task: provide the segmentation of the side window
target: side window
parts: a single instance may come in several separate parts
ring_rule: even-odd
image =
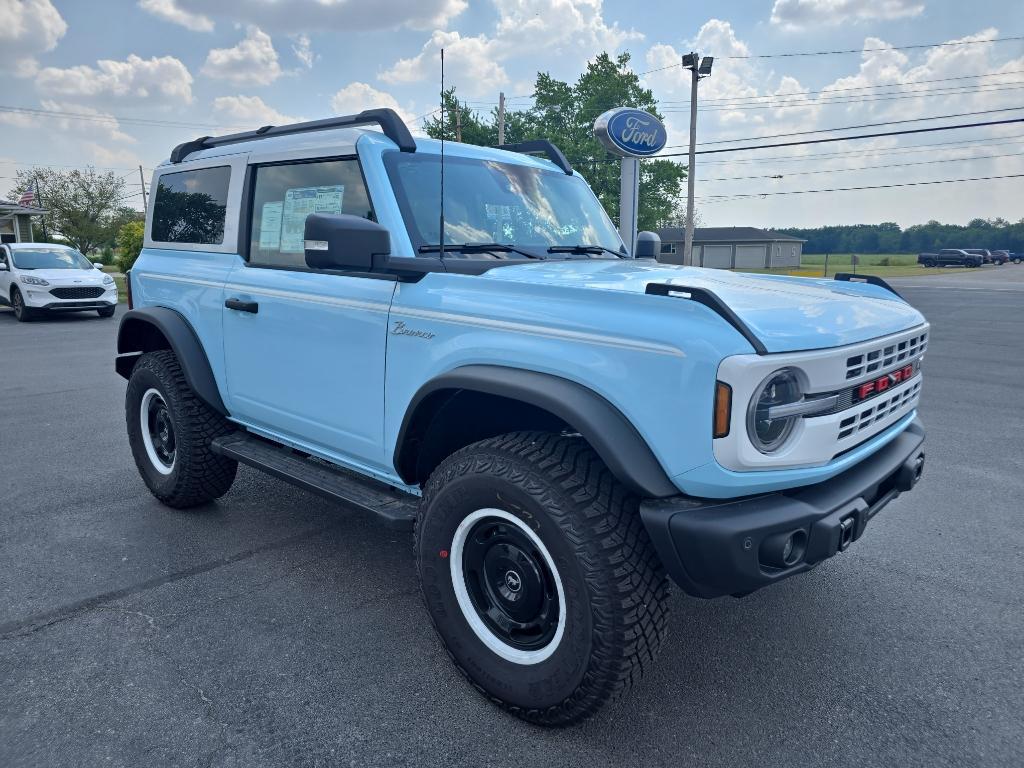
[[[224,237],[227,198],[231,172],[229,166],[214,167],[164,174],[159,177],[154,201],[151,231],[151,239],[156,242],[202,244],[222,244]]]
[[[253,191],[249,260],[253,266],[305,267],[304,244],[305,218],[312,213],[342,213],[372,219],[373,213],[357,159],[343,159],[256,167]]]

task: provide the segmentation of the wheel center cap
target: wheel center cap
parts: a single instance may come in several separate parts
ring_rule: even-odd
[[[506,587],[513,593],[518,593],[522,587],[522,580],[519,574],[513,570],[508,570],[505,574],[504,579]]]

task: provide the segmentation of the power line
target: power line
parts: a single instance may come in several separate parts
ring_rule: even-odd
[[[760,96],[731,98],[727,97],[702,99],[702,103],[712,104],[718,102],[741,102],[792,96],[805,96],[815,94],[870,90],[882,88],[892,88],[915,85],[920,85],[969,79],[977,79],[991,77],[1000,77],[1024,73],[1024,70],[1009,70],[1001,72],[993,72],[982,74],[937,78],[925,80],[911,80],[892,83],[883,83],[845,88],[827,88],[802,92],[793,91]],[[670,100],[668,101],[660,101],[659,104],[686,104],[686,100]],[[988,84],[978,84],[982,87]]]
[[[924,44],[918,44],[899,46],[883,46],[885,47],[821,51],[739,55],[716,57],[720,59],[731,59],[742,60],[755,59],[851,54],[858,54],[870,52],[884,52],[896,50],[908,50],[993,43],[1024,40],[1024,36],[1011,36],[1008,37],[958,41]]]
[[[701,199],[711,202],[753,198],[762,198],[770,196],[827,193],[834,192],[857,191],[917,186],[997,180],[1017,178],[1024,178],[1024,173],[1006,175],[913,182],[907,182],[881,185],[805,190],[783,191],[760,193],[712,196],[708,196]]]
[[[841,137],[831,137],[798,141],[740,147],[705,150],[697,150],[695,154],[713,154],[815,144],[903,135],[968,128],[1020,123],[1024,122],[1024,118],[1014,118],[1005,120],[980,122],[947,126],[941,126],[875,133]],[[656,160],[687,155],[688,151],[687,152],[665,153],[642,159],[647,160]],[[598,163],[617,162],[617,158],[571,160],[575,163]]]
[[[759,179],[780,179],[792,176],[826,174],[906,167],[944,163],[966,162],[990,159],[1023,156],[1024,152],[1007,153],[988,155],[918,161],[906,163],[897,163],[849,168],[838,168],[809,171],[797,171],[780,174],[763,174],[717,178],[700,178],[701,183]]]
[[[802,162],[827,160],[866,154],[907,154],[925,151],[934,152],[938,148],[969,144],[977,144],[979,149],[1020,142],[1024,138],[1024,134],[1018,134],[1000,141],[993,141],[988,137],[945,142],[927,143],[905,147],[888,147],[840,151],[807,155],[780,155],[764,157],[735,159],[703,160],[701,165],[718,164],[745,164],[771,162]]]
[[[1001,38],[992,38],[980,40],[958,41],[928,44],[919,44],[900,46],[889,46],[877,48],[867,48],[840,50],[765,54],[729,55],[715,56],[716,60],[746,60],[753,59],[852,54],[900,50],[907,50],[1003,42],[1024,40],[1024,36],[1012,36]],[[653,73],[670,69],[681,68],[681,61],[677,64],[673,64],[637,73],[638,77]]]
[[[811,95],[861,91],[945,82],[1024,74],[1024,70],[1007,70],[1007,71],[920,80],[910,80],[891,83],[883,83],[845,88],[827,88],[801,92],[793,91],[747,97],[723,97],[702,99],[703,104],[755,102],[783,97],[805,97]],[[462,102],[467,105],[494,106],[496,102],[476,100]],[[663,100],[658,102],[658,106],[678,104],[688,104],[688,100]],[[506,103],[514,99],[535,98],[532,96],[523,96],[519,97],[506,97]],[[980,84],[980,86],[997,85],[1006,83]]]
[[[981,122],[949,126],[942,126],[926,128],[908,129],[900,131],[884,132],[843,137],[833,137],[801,141],[708,150],[697,150],[697,154],[711,154],[727,152],[744,151],[760,149],[813,144],[901,135],[986,126],[1017,123],[1024,122],[1024,118],[1016,118],[1006,120]],[[657,158],[676,156],[687,154],[683,152],[658,155]]]
[[[726,139],[710,142],[702,142],[703,146],[778,138],[842,131],[891,125],[895,125],[979,115],[1022,110],[1024,107],[1013,107],[943,115],[862,124],[822,129],[793,132],[732,139]],[[674,148],[685,145],[671,145],[665,148]]]
[[[740,111],[764,109],[780,109],[807,108],[834,105],[875,103],[888,101],[977,94],[988,94],[1003,91],[1019,90],[1024,87],[1024,81],[1017,83],[999,84],[1004,87],[980,88],[955,88],[908,92],[904,94],[877,94],[861,97],[849,96],[833,99],[821,98],[823,99],[789,100],[777,103],[742,104],[744,103],[714,105],[698,108],[702,112],[730,111]],[[683,108],[667,108],[661,111],[668,114],[687,112]]]

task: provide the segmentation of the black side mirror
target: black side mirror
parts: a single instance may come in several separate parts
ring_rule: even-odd
[[[657,259],[660,254],[661,246],[660,236],[654,232],[646,231],[638,232],[635,249],[635,258],[644,258]]]
[[[357,216],[342,214],[315,213],[306,217],[304,232],[306,265],[310,268],[361,271],[371,271],[375,256],[388,256],[391,251],[390,232],[379,224]]]

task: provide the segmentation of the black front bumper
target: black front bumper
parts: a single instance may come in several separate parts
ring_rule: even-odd
[[[898,436],[862,462],[829,481],[791,490],[733,500],[708,500],[682,496],[647,500],[640,505],[641,517],[670,576],[689,594],[709,598],[728,594],[740,596],[809,569],[846,548],[862,535],[868,522],[887,504],[901,493],[911,490],[922,474],[924,463],[924,429],[917,419]]]

